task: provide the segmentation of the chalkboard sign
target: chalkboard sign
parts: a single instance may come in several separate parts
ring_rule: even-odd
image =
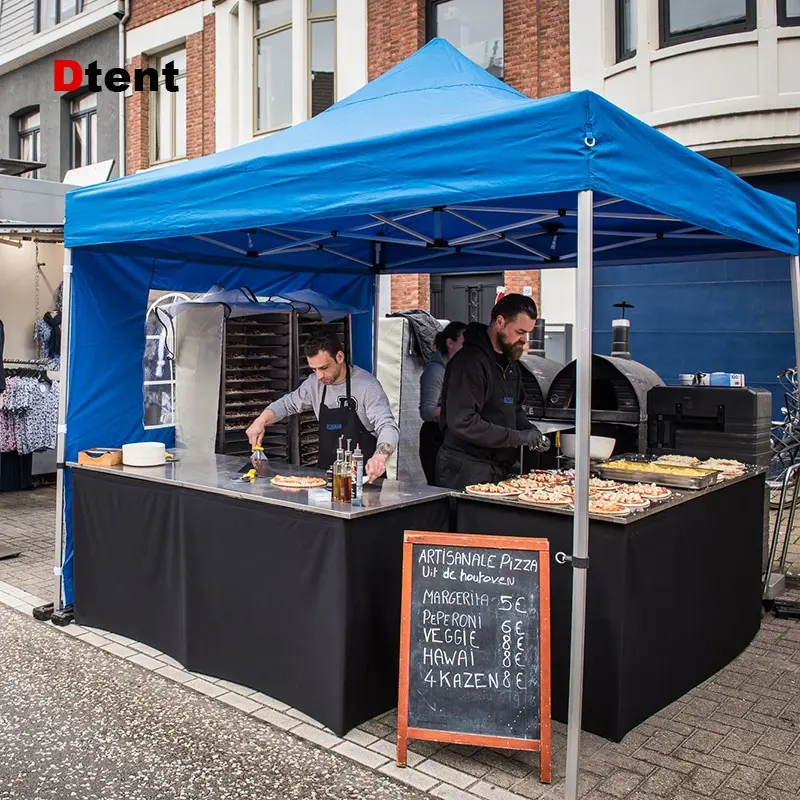
[[[549,544],[547,540],[506,537],[417,532],[406,532],[404,550],[397,764],[405,766],[408,739],[452,742],[460,744],[540,751],[540,775],[542,782],[550,782],[550,632],[549,609]]]

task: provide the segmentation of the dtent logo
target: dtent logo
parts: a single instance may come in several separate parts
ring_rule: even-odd
[[[133,84],[133,91],[144,91],[145,80],[147,77],[150,91],[159,91],[160,72],[153,68],[134,68],[133,79],[126,69],[117,67],[107,70],[104,76],[96,61],[91,62],[84,70],[79,62],[68,59],[55,59],[54,64],[54,91],[59,92],[73,91],[84,86],[83,79],[84,73],[88,80],[87,87],[91,92],[97,92],[105,88],[114,92],[124,92]],[[164,87],[171,92],[178,92],[177,78],[180,71],[170,61],[163,68]],[[104,87],[99,83],[102,75]]]

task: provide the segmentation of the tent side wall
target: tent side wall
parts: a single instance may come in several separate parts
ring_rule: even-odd
[[[129,442],[162,441],[170,447],[174,442],[174,428],[144,429],[143,362],[145,347],[145,322],[150,289],[204,292],[217,283],[232,288],[247,286],[257,293],[312,289],[365,311],[352,317],[353,361],[366,369],[372,368],[372,329],[373,277],[365,276],[274,272],[256,269],[230,268],[162,261],[78,248],[72,251],[72,296],[66,449],[65,461],[75,461],[79,451],[92,447],[117,447]],[[71,507],[71,485],[68,474],[65,483],[66,536],[64,558],[64,593],[67,606],[73,603]]]

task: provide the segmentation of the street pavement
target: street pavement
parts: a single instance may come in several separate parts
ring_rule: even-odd
[[[263,723],[229,707],[111,655],[0,605],[0,799],[7,800],[174,800],[418,800],[425,795],[330,752]]]

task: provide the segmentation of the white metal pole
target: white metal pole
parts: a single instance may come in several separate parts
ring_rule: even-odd
[[[565,800],[577,800],[580,757],[585,626],[588,556],[588,529],[590,406],[592,339],[593,200],[593,191],[586,190],[578,192],[577,326],[576,442],[573,550],[572,558],[573,574],[572,621]]]
[[[59,407],[57,437],[57,481],[54,562],[54,612],[62,608],[62,574],[64,519],[64,469],[65,453],[67,401],[69,382],[69,350],[71,331],[71,312],[72,274],[71,251],[68,247],[64,249],[64,260],[62,294],[62,331],[60,360]]]
[[[380,317],[380,274],[374,273],[374,296],[373,319],[373,354],[372,373],[377,376],[378,364],[379,323]]]
[[[800,257],[793,256],[790,263],[793,313],[794,325],[794,339],[796,363],[795,364],[796,369],[800,370]]]

